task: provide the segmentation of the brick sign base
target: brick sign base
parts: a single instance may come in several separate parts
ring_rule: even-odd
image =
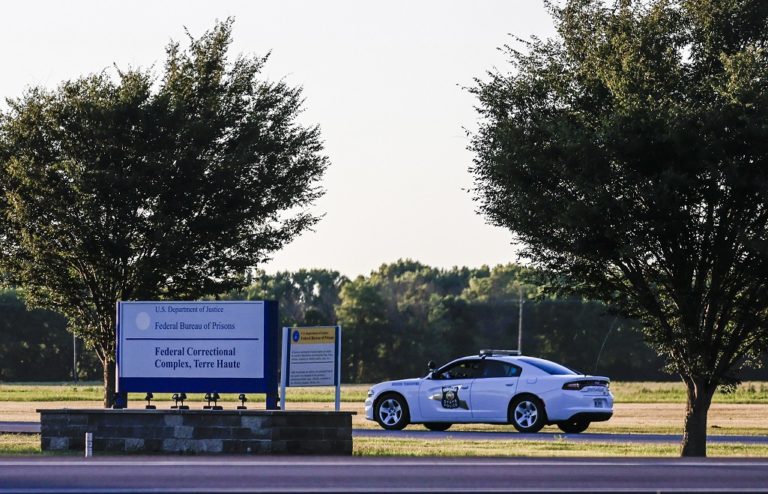
[[[38,410],[41,416],[41,446],[43,451],[83,451],[85,432],[93,433],[93,452],[138,453],[213,454],[285,454],[352,455],[352,412],[241,410],[161,410],[57,409],[53,410]]]

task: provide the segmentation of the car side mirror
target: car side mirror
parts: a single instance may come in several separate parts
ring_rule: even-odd
[[[430,360],[427,365],[430,372],[435,370],[436,368],[436,364],[434,361]]]

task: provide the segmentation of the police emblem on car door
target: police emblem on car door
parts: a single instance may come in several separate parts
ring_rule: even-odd
[[[420,389],[420,404],[421,412],[425,420],[452,421],[456,422],[467,421],[471,420],[471,387],[482,362],[478,359],[466,359],[436,370],[430,378],[422,381]]]
[[[460,386],[447,386],[442,388],[442,404],[443,408],[450,409],[462,408],[469,411],[469,407],[466,401],[460,399],[459,394]]]

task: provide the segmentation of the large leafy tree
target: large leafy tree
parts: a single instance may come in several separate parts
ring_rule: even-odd
[[[768,3],[758,0],[683,0],[619,1],[611,6],[600,0],[572,0],[551,9],[560,35],[554,39],[524,41],[521,50],[506,47],[512,67],[511,73],[492,73],[472,89],[479,99],[480,129],[473,136],[475,190],[482,212],[495,224],[509,228],[526,247],[525,256],[559,276],[560,284],[610,303],[625,315],[643,319],[648,340],[684,382],[688,395],[682,447],[683,456],[706,455],[707,412],[717,387],[737,384],[740,369],[765,351],[768,344],[768,20]]]
[[[295,272],[282,271],[269,276],[262,271],[255,273],[255,277],[247,288],[230,293],[228,297],[232,299],[260,300],[265,299],[273,299],[279,301],[281,326],[319,326],[336,324],[337,320],[335,307],[339,302],[341,289],[350,280],[336,271],[323,269],[301,269]]]
[[[328,163],[322,152],[319,128],[296,123],[302,107],[301,90],[281,82],[269,82],[259,75],[267,57],[243,56],[228,60],[232,21],[227,20],[183,48],[177,43],[169,44],[163,74],[158,78],[149,70],[118,71],[116,78],[103,73],[65,82],[56,89],[31,88],[19,99],[9,100],[0,125],[0,210],[0,271],[5,271],[11,284],[22,287],[28,304],[60,311],[69,319],[69,327],[98,353],[104,367],[105,405],[110,406],[114,392],[115,306],[118,300],[169,298],[193,299],[243,286],[246,273],[317,220],[305,208],[323,192],[317,185]]]

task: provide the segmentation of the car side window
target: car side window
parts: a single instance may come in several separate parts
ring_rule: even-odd
[[[482,372],[483,362],[479,360],[465,360],[444,368],[443,368],[436,372],[434,377],[441,380],[452,379],[473,379],[480,376]]]
[[[482,378],[494,378],[517,377],[521,374],[521,369],[518,367],[508,363],[494,360],[486,360],[484,363],[483,370],[480,376]]]

